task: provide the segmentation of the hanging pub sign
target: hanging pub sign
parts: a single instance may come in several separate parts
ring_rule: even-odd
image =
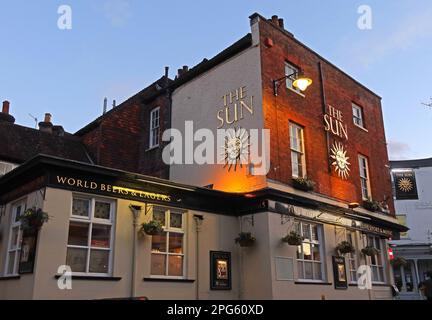
[[[33,229],[25,229],[23,232],[19,264],[19,274],[29,274],[33,273],[34,266],[36,253],[36,248],[38,235],[38,231]]]
[[[418,200],[418,192],[417,188],[415,175],[414,171],[410,170],[411,171],[402,171],[398,172],[398,171],[393,172],[393,177],[395,189],[396,199],[399,200]]]
[[[231,290],[232,285],[231,284],[231,253],[227,252],[211,251],[210,254],[210,290]]]
[[[346,271],[345,258],[340,256],[333,256],[332,259],[333,265],[334,283],[335,289],[347,290],[348,286],[347,275]]]

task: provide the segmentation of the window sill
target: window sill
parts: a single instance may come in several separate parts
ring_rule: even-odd
[[[0,277],[0,281],[16,280],[18,280],[22,277],[19,275],[15,275],[17,276],[8,276]]]
[[[154,282],[175,282],[188,283],[192,283],[196,281],[193,279],[185,279],[167,278],[161,278],[145,277],[144,279],[143,277],[143,281]]]
[[[299,280],[294,282],[295,284],[299,284],[304,285],[302,284],[309,285],[332,285],[332,283],[328,282],[315,281]]]
[[[119,281],[123,278],[121,277],[101,276],[95,276],[77,275],[72,275],[72,280],[81,280],[100,281]],[[64,275],[55,275],[55,278],[58,279]]]
[[[355,126],[364,131],[368,133],[369,131],[365,128],[355,123],[354,124]]]
[[[305,98],[305,95],[301,93],[290,87],[285,87],[292,92],[293,92],[302,97]]]

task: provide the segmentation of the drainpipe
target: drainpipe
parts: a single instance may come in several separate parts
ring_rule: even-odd
[[[133,244],[132,259],[131,282],[130,289],[131,287],[130,296],[132,298],[136,297],[135,290],[136,268],[136,262],[137,230],[139,216],[142,208],[141,206],[133,205],[128,206],[131,210],[133,217]]]
[[[322,106],[323,118],[327,112],[327,98],[325,88],[324,74],[322,64],[320,60],[318,63],[320,78],[321,88]],[[332,172],[331,164],[329,158],[330,152],[330,148],[329,133],[327,130],[325,133],[326,140],[327,154],[327,158],[328,172]]]
[[[200,277],[199,270],[200,267],[199,262],[200,261],[199,254],[199,233],[201,232],[201,228],[204,218],[202,215],[194,215],[194,219],[196,224],[196,281],[196,300],[199,300],[199,281]]]

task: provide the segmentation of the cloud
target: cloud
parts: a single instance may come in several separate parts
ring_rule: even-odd
[[[389,141],[387,146],[390,160],[405,160],[409,159],[409,154],[411,151],[411,147],[407,144],[402,142],[396,141]]]
[[[112,26],[116,27],[120,27],[124,25],[128,21],[132,15],[131,5],[129,0],[107,0],[103,5],[103,11],[105,16],[111,24]]]

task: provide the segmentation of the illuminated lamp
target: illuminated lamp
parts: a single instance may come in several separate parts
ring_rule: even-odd
[[[292,79],[293,81],[293,86],[303,92],[306,91],[309,86],[313,83],[312,79],[311,79],[307,77],[301,72],[297,71],[293,73],[285,76],[276,80],[273,80],[273,85],[274,95],[278,97],[278,89],[280,86],[282,81],[286,79]]]

